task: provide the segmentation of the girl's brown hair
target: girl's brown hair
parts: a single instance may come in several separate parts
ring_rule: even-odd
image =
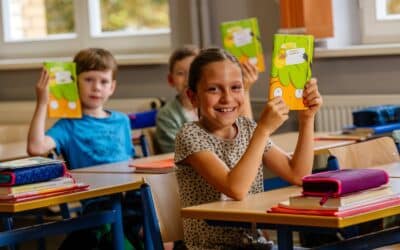
[[[232,63],[237,64],[242,72],[242,69],[240,64],[236,57],[224,50],[220,48],[210,48],[201,50],[199,55],[194,59],[192,63],[189,72],[188,83],[190,91],[197,92],[197,85],[201,78],[202,72],[205,66],[211,63],[216,62],[227,60],[231,61]]]

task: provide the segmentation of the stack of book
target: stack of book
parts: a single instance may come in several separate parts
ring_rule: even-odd
[[[311,215],[332,216],[336,216],[340,217],[349,216],[382,208],[400,204],[399,194],[394,192],[389,186],[363,191],[340,197],[328,198],[326,202],[322,204],[321,201],[322,197],[307,196],[303,195],[293,196],[288,200],[281,202],[276,206],[271,208],[268,212]]]
[[[62,161],[41,157],[30,157],[27,158],[4,162],[0,163],[0,202],[16,202],[62,194],[83,190],[89,186],[82,183],[78,183],[68,174],[65,166]]]
[[[267,211],[273,213],[301,214],[306,215],[331,216],[342,217],[354,215],[384,208],[397,205],[400,205],[400,193],[395,191],[389,186],[386,184],[377,185],[376,187],[371,187],[356,191],[332,196],[323,196],[315,195],[311,192],[305,192],[303,187],[303,194],[289,197],[289,199],[281,202]],[[313,178],[315,183],[313,186],[323,184],[325,185],[330,182],[327,182],[321,178]],[[359,182],[363,182],[361,174]],[[319,174],[314,174],[314,176],[322,174],[322,173]],[[357,170],[348,170],[352,172]],[[342,186],[343,190],[346,187]]]

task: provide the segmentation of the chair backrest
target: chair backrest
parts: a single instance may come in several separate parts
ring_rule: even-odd
[[[339,165],[340,169],[358,168],[362,168],[386,164],[398,161],[400,160],[399,154],[396,146],[392,138],[388,137],[378,137],[380,138],[373,139],[358,143],[348,145],[340,147],[332,148],[328,149],[329,153],[337,158]]]
[[[154,142],[154,133],[156,122],[156,116],[158,111],[157,109],[153,109],[148,111],[128,114],[129,120],[130,118],[131,129],[135,131],[141,130],[138,137],[134,136],[133,143],[135,145],[139,145],[141,149],[142,154],[144,157],[155,154],[156,148],[155,149],[156,144],[152,142]]]
[[[156,109],[152,109],[152,110],[136,113],[132,113],[128,114],[129,120],[130,118],[131,129],[139,129],[144,128],[151,127],[155,126],[156,122],[156,117],[158,110]]]
[[[179,240],[183,240],[182,218],[180,214],[181,207],[180,203],[179,194],[179,190],[175,172],[165,174],[157,174],[148,175],[144,178],[146,183],[150,185],[151,191],[161,233],[162,238],[164,242],[169,242]]]

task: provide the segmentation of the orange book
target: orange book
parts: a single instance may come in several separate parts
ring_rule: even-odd
[[[49,117],[54,118],[81,118],[82,114],[81,105],[79,97],[77,82],[76,67],[75,63],[71,62],[45,62],[44,65],[49,74],[49,90],[50,94],[49,96],[48,113]]]
[[[221,23],[220,27],[224,49],[225,49],[235,56],[241,63],[248,61],[257,67],[260,72],[265,72],[265,65],[263,52],[262,47],[258,22],[256,18],[249,18],[245,19],[225,22]]]
[[[307,81],[311,79],[311,67],[313,55],[314,39],[312,35],[300,35],[274,34],[274,47],[272,56],[272,60],[270,76],[269,99],[276,97],[281,96],[290,110],[304,110],[306,108],[303,102],[303,90]]]
[[[173,171],[175,166],[174,161],[174,159],[170,158],[166,159],[158,160],[136,163],[138,162],[133,161],[129,166],[135,168],[135,172],[144,173],[167,173]]]

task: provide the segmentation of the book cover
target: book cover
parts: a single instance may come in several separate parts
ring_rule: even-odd
[[[14,169],[30,167],[43,165],[52,164],[63,163],[63,161],[44,157],[37,156],[35,157],[30,157],[14,160],[2,162],[0,164],[0,171],[3,170],[10,170]]]
[[[360,204],[390,197],[397,195],[393,191],[389,186],[385,186],[349,194],[339,197],[329,197],[321,206],[321,197],[310,196],[306,196],[302,195],[294,196],[289,197],[289,206],[296,208],[310,209],[327,208],[331,208],[331,209],[349,206],[359,205]]]
[[[81,106],[77,84],[76,67],[75,63],[71,62],[45,62],[44,65],[49,74],[49,90],[50,94],[49,97],[48,112],[48,116],[52,118],[81,118],[82,116]]]
[[[171,159],[153,160],[155,161],[141,162],[138,163],[134,161],[128,166],[135,168],[135,172],[144,173],[167,173],[173,171],[175,166],[174,161],[172,158]]]
[[[33,192],[51,189],[54,188],[63,187],[74,184],[74,179],[70,177],[61,177],[43,182],[14,186],[0,187],[0,196],[14,195],[29,192]]]
[[[303,103],[303,90],[307,81],[311,79],[312,74],[311,70],[311,66],[313,58],[314,38],[310,35],[300,35],[274,34],[274,47],[272,55],[272,59],[270,77],[269,98],[271,99],[280,95],[288,106],[290,110],[302,110],[306,109]]]
[[[242,63],[248,61],[257,66],[259,72],[265,72],[265,65],[264,58],[260,36],[258,22],[256,18],[249,18],[240,20],[225,22],[221,23],[220,27],[222,38],[223,43],[223,47],[229,52],[235,56]]]

